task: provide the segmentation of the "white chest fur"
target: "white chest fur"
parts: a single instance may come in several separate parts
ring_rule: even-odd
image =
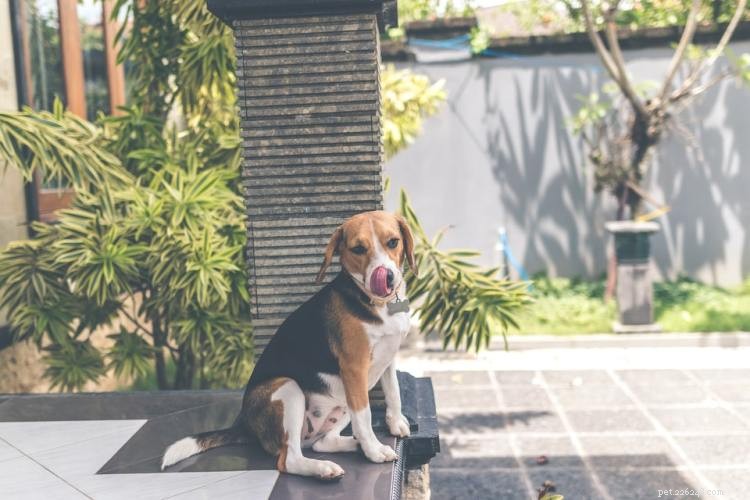
[[[401,342],[408,332],[410,325],[410,316],[408,312],[402,312],[394,314],[389,314],[386,306],[375,308],[383,323],[377,324],[365,324],[365,330],[370,344],[371,354],[371,364],[368,376],[369,387],[372,388],[382,375],[385,370],[392,362],[400,346]]]

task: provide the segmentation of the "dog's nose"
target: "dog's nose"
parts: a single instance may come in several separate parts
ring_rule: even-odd
[[[388,288],[393,288],[394,282],[393,284],[394,278],[394,274],[392,270],[388,269],[387,274],[387,284]]]

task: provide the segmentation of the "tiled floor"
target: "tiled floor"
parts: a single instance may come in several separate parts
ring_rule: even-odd
[[[348,473],[338,482],[327,483],[280,474],[276,471],[275,459],[254,445],[232,446],[214,449],[181,462],[159,473],[159,460],[167,445],[187,435],[231,424],[239,407],[242,395],[240,391],[184,391],[186,392],[19,396],[0,400],[0,500],[66,499],[131,500],[176,498],[183,499],[231,499],[240,497],[252,500],[302,498],[308,499],[346,496],[388,498],[394,473],[400,462],[374,465],[358,453],[323,454],[307,451],[307,457],[336,460]],[[383,441],[394,446],[394,438],[381,435]]]
[[[746,500],[750,473],[750,351],[741,349],[649,348],[647,353],[631,348],[626,352],[616,349],[492,352],[477,356],[435,353],[404,355],[401,368],[433,377],[440,423],[441,454],[431,463],[432,499],[537,499],[536,489],[545,481],[552,481],[566,500],[602,499],[625,500],[668,498]],[[654,360],[667,359],[668,370]]]

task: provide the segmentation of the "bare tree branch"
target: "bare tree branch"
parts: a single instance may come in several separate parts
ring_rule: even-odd
[[[680,105],[675,112],[678,113],[687,106],[690,100],[695,98],[704,93],[725,79],[732,76],[732,71],[728,70],[724,70],[702,85],[694,86],[685,89],[678,94],[674,94],[669,100],[673,103],[679,103]]]
[[[671,61],[660,94],[660,105],[664,106],[668,95],[671,89],[671,84],[684,57],[687,48],[693,39],[697,25],[697,19],[702,4],[701,0],[693,0],[686,24],[679,42]]]
[[[581,0],[586,29],[590,39],[605,68],[613,80],[618,86],[637,114],[644,116],[646,111],[641,101],[634,90],[627,75],[624,59],[621,52],[617,35],[617,28],[614,17],[619,1],[615,2],[608,12],[606,33],[611,52],[606,48],[595,26],[588,0]]]
[[[613,62],[620,76],[618,84],[624,95],[638,113],[645,114],[645,109],[640,99],[633,88],[631,83],[627,75],[624,58],[619,44],[617,28],[615,21],[615,13],[619,2],[616,2],[607,13],[606,20],[606,31],[607,39],[611,52]]]
[[[619,85],[620,83],[620,75],[611,55],[605,46],[597,31],[593,21],[588,0],[581,0],[581,4],[584,15],[585,24],[587,32],[596,51],[603,63],[603,64],[613,80]]]
[[[724,51],[739,23],[744,13],[747,4],[747,0],[739,0],[738,4],[732,18],[729,23],[721,38],[707,59],[697,66],[695,70],[689,75],[677,91],[672,94],[672,100],[676,95],[688,93],[690,89],[702,75],[705,71],[711,68],[718,58]]]

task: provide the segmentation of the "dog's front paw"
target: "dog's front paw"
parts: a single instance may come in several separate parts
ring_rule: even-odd
[[[320,461],[314,475],[323,480],[331,480],[339,478],[344,475],[345,471],[337,464],[333,462],[329,461]]]
[[[380,463],[397,460],[398,456],[394,450],[390,446],[377,443],[376,445],[369,447],[363,447],[363,452],[370,461],[377,463]]]
[[[402,438],[410,436],[410,426],[408,421],[404,415],[400,413],[394,414],[386,412],[386,422],[389,428],[391,435]]]

